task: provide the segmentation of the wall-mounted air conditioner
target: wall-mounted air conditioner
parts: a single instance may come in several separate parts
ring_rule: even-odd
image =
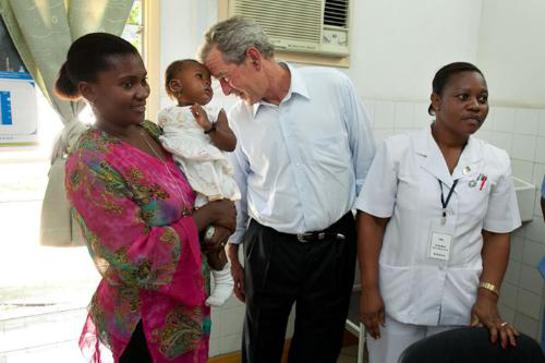
[[[347,57],[350,52],[350,26],[351,0],[227,0],[227,16],[241,15],[253,19],[263,26],[277,50],[296,53],[305,53],[331,57]]]

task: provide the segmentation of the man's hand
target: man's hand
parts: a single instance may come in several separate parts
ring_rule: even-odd
[[[235,244],[229,243],[227,247],[227,254],[228,258],[231,263],[231,274],[233,278],[234,282],[234,291],[235,295],[241,302],[245,302],[244,274],[244,269],[239,261],[238,255],[238,251],[239,245]]]

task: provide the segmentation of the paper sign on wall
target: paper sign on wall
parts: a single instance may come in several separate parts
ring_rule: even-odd
[[[37,141],[37,103],[35,86],[31,76],[25,72],[0,72],[0,144],[27,143],[33,143]]]

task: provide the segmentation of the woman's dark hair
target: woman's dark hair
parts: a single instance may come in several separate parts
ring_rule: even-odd
[[[79,38],[73,42],[68,51],[67,58],[60,70],[55,85],[55,92],[59,97],[67,99],[77,99],[82,96],[78,92],[77,84],[82,81],[91,82],[95,81],[98,73],[107,70],[111,67],[110,57],[114,56],[133,55],[139,55],[138,50],[127,41],[117,36],[107,33],[89,33]]]
[[[165,90],[169,97],[174,99],[178,97],[170,88],[170,83],[187,65],[191,64],[202,65],[197,60],[191,59],[185,59],[181,60],[177,60],[171,63],[167,68],[165,72]]]
[[[432,84],[432,92],[438,95],[441,95],[445,87],[453,75],[464,72],[476,72],[480,74],[484,78],[483,73],[474,65],[470,63],[464,62],[456,62],[445,65],[436,72]],[[428,114],[433,115],[433,109],[431,103],[428,109]]]

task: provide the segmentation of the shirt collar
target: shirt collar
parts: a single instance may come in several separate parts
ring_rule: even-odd
[[[428,126],[416,134],[416,141],[415,146],[416,152],[422,155],[427,156],[437,151],[438,147],[436,142],[432,135],[431,130],[431,126]],[[473,162],[478,161],[482,158],[482,154],[481,150],[480,145],[474,137],[473,135],[470,135],[462,153],[465,158]]]
[[[293,94],[297,94],[308,99],[311,98],[305,81],[298,69],[294,67],[290,64],[286,62],[280,61],[279,64],[284,65],[289,71],[291,75],[290,87],[287,93],[282,102],[289,100]],[[261,106],[266,106],[271,104],[267,102],[262,100],[257,102],[251,106],[252,115],[255,119],[257,112]]]
[[[458,162],[458,164],[451,176],[449,173],[444,158],[440,150],[431,133],[431,127],[426,127],[415,135],[415,151],[424,157],[425,161],[422,162],[422,167],[427,170],[433,175],[446,184],[450,186],[454,180],[466,176],[473,176],[477,171],[477,165],[482,158],[482,146],[480,142],[472,136],[470,136]]]

